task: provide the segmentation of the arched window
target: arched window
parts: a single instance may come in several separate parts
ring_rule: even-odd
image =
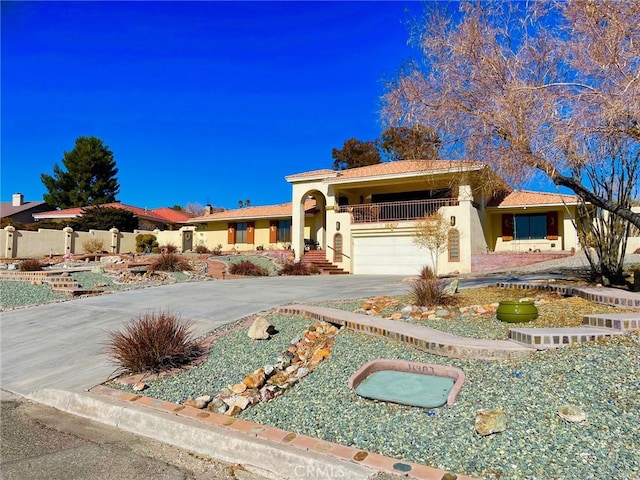
[[[335,233],[333,240],[333,246],[334,250],[333,261],[336,262],[343,262],[343,238],[341,233]]]
[[[458,229],[450,229],[448,235],[448,256],[449,262],[460,262],[460,235]]]

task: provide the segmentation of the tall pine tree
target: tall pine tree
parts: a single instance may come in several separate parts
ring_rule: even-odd
[[[63,208],[97,205],[116,201],[116,196],[120,188],[116,176],[118,172],[113,154],[101,140],[93,136],[76,138],[74,150],[65,153],[62,163],[66,171],[55,164],[53,170],[53,176],[42,174],[41,179],[48,192],[42,196],[44,201],[53,206]]]

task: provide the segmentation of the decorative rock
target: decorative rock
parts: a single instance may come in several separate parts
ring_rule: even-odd
[[[267,376],[271,375],[274,371],[275,370],[274,366],[270,365],[265,365],[263,368],[263,370],[265,374],[265,376]]]
[[[459,281],[455,279],[447,286],[445,288],[443,292],[446,295],[453,295],[457,294]]]
[[[390,318],[392,319],[390,320],[401,320],[402,318],[402,313],[393,313]]]
[[[184,403],[185,406],[188,406],[193,407],[198,409],[202,409],[206,407],[207,403],[203,401],[199,401],[190,397]]]
[[[137,382],[132,387],[134,391],[139,392],[144,390],[147,386],[145,383],[141,382]]]
[[[227,411],[226,414],[230,416],[233,416],[245,409],[249,404],[249,399],[242,396],[235,397],[234,402]]]
[[[239,384],[234,384],[231,388],[231,390],[234,394],[238,394],[242,393],[247,389],[247,385],[243,383],[237,383]]]
[[[262,315],[258,315],[250,327],[247,334],[248,334],[249,338],[256,340],[264,339],[268,339],[273,331],[273,325]]]
[[[210,401],[211,403],[212,398],[210,395],[203,395],[195,398],[196,402],[205,402],[207,405]]]
[[[296,373],[296,378],[298,379],[303,377],[307,375],[310,371],[310,369],[306,367],[300,367]]]
[[[442,309],[438,309],[435,313],[436,316],[444,318],[444,317],[448,317],[450,313],[449,310]]]
[[[475,428],[477,433],[484,436],[505,431],[506,429],[506,417],[503,411],[495,410],[481,410],[475,413]]]
[[[580,407],[571,404],[567,404],[562,406],[558,408],[557,413],[560,417],[567,421],[571,423],[578,423],[584,421],[586,418],[586,414]]]
[[[265,371],[261,368],[249,375],[248,375],[243,379],[243,383],[249,388],[261,388],[264,384],[266,378]]]
[[[226,412],[229,408],[227,404],[221,399],[220,398],[216,398],[210,402],[207,408],[208,410],[213,412],[222,414]]]

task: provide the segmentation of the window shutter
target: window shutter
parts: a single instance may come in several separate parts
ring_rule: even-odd
[[[546,223],[547,229],[547,233],[546,238],[550,240],[557,240],[559,235],[558,216],[558,211],[547,212]]]
[[[269,243],[274,244],[278,243],[277,242],[278,222],[276,221],[270,221],[269,234]]]
[[[513,214],[502,214],[502,241],[508,241],[513,240]]]
[[[254,222],[248,222],[247,225],[247,234],[246,232],[247,238],[247,243],[250,244],[254,244],[254,233],[255,231]]]
[[[235,244],[236,234],[235,236],[236,228],[236,223],[229,223],[228,226],[228,239],[227,243],[231,245]]]

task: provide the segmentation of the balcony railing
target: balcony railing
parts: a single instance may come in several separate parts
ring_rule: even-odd
[[[363,223],[390,222],[398,221],[417,220],[423,218],[436,212],[439,208],[447,206],[458,206],[458,198],[441,198],[443,199],[388,202],[338,206],[337,212],[347,212],[351,214],[351,221],[356,224]]]

